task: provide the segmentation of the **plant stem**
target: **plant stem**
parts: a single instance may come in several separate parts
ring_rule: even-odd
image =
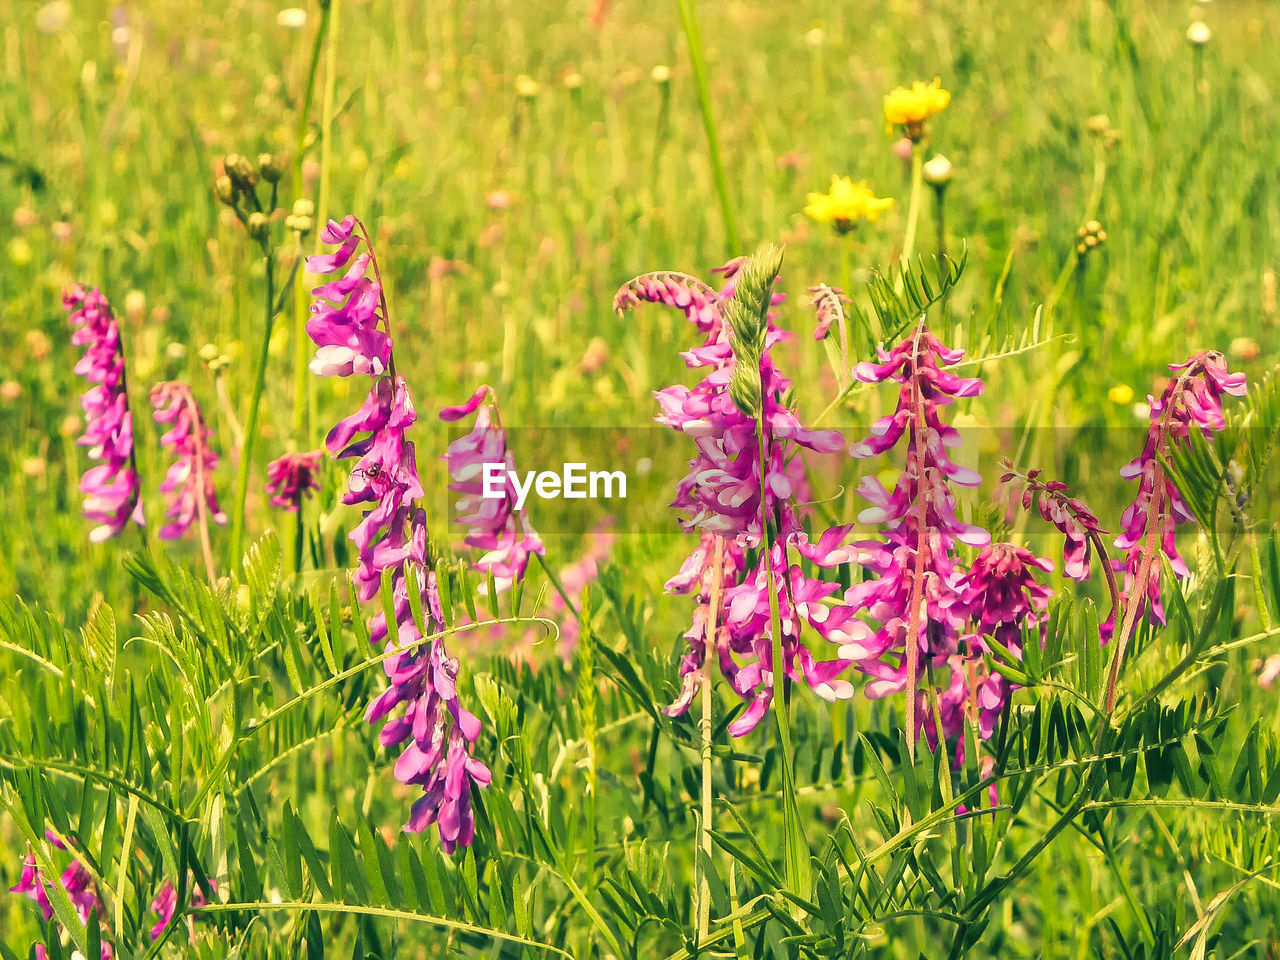
[[[688,43],[701,112],[707,137],[711,165],[719,197],[726,238],[731,249],[735,253],[741,250],[742,246],[734,216],[727,178],[725,174],[711,102],[709,82],[704,50],[697,21],[696,0],[677,0],[686,39]]]
[[[807,847],[800,825],[793,770],[786,674],[778,598],[778,588],[774,574],[768,514],[765,509],[768,465],[768,440],[764,414],[764,400],[762,396],[757,424],[760,468],[761,538],[762,556],[766,567],[770,617],[773,708],[779,736],[780,759],[783,773],[784,811],[784,864],[786,881],[791,891],[807,898],[810,894],[811,876]]]
[[[265,312],[263,333],[254,384],[248,413],[244,427],[244,442],[241,448],[237,477],[236,498],[232,519],[232,532],[230,548],[229,567],[233,569],[239,563],[243,543],[245,512],[250,467],[257,430],[261,397],[265,386],[266,369],[269,359],[269,348],[275,317],[274,260],[270,248],[264,243],[263,247],[265,263]]]
[[[920,142],[914,142],[912,149],[911,189],[909,201],[907,225],[900,262],[903,269],[895,284],[895,288],[900,292],[904,282],[905,272],[909,267],[914,253],[919,219],[923,196],[923,150]]]
[[[701,738],[701,815],[699,825],[699,847],[708,863],[712,854],[711,820],[713,808],[712,777],[713,691],[709,659],[715,644],[723,573],[723,538],[717,535],[714,548],[710,604],[706,625],[705,645],[702,668],[701,701],[702,714],[699,725]],[[703,943],[709,932],[710,898],[709,884],[706,874],[706,867],[700,863],[696,872],[699,876],[698,897],[697,943]]]

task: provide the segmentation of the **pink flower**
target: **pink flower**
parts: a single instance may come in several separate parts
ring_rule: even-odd
[[[218,505],[212,474],[218,463],[218,456],[208,443],[213,433],[206,425],[199,405],[188,386],[179,380],[158,383],[151,391],[151,402],[155,409],[154,418],[158,424],[172,424],[160,439],[161,445],[171,449],[176,458],[168,470],[159,488],[162,493],[173,493],[166,514],[169,521],[158,533],[162,539],[180,539],[198,516],[205,514],[216,524],[225,525],[227,518]]]
[[[312,492],[319,488],[316,476],[322,456],[321,450],[305,453],[287,454],[270,463],[267,469],[268,480],[263,489],[270,495],[270,505],[282,507],[288,512],[297,512],[304,497],[310,497]]]
[[[74,284],[65,291],[63,301],[76,328],[71,342],[86,349],[74,370],[94,384],[80,400],[86,416],[86,429],[78,443],[89,447],[89,458],[100,463],[83,474],[80,491],[86,494],[84,509],[86,517],[99,523],[88,536],[93,543],[117,536],[131,520],[140,526],[145,523],[135,462],[132,412],[129,407],[119,326],[106,300],[98,290]]]
[[[446,422],[453,422],[474,413],[476,417],[472,431],[451,443],[444,456],[451,481],[449,489],[458,495],[456,522],[466,528],[466,546],[486,551],[475,563],[476,569],[493,576],[495,589],[504,591],[523,578],[532,555],[544,556],[544,546],[523,508],[516,510],[517,495],[508,473],[516,469],[498,415],[496,399],[490,386],[482,386],[464,404],[442,410],[439,417]],[[485,471],[501,467],[501,483],[488,485],[500,488],[502,496],[486,497]]]
[[[1181,364],[1170,364],[1170,370],[1180,371],[1166,387],[1159,399],[1149,397],[1151,424],[1142,454],[1119,471],[1123,479],[1140,481],[1137,496],[1121,517],[1122,530],[1113,544],[1125,552],[1113,565],[1116,571],[1124,573],[1123,593],[1127,599],[1137,590],[1140,616],[1147,611],[1160,624],[1166,623],[1161,598],[1161,563],[1152,546],[1165,556],[1179,580],[1190,574],[1175,544],[1176,526],[1195,520],[1167,475],[1161,458],[1168,456],[1172,447],[1187,445],[1191,429],[1195,427],[1208,439],[1226,426],[1221,404],[1224,394],[1243,398],[1247,391],[1245,374],[1229,374],[1225,357],[1216,351],[1202,351]],[[1109,637],[1116,626],[1111,618],[1103,626],[1104,637]]]
[[[312,256],[307,259],[307,270],[314,274],[331,274],[346,269],[342,276],[311,290],[315,298],[306,330],[318,348],[309,368],[319,376],[380,375],[388,369],[393,343],[390,335],[377,328],[384,322],[383,288],[370,252],[356,253],[364,241],[363,228],[360,235],[354,233],[360,221],[349,215],[340,224],[331,220],[321,234],[322,242],[341,245],[334,253]],[[372,278],[368,275],[371,263],[374,267]]]
[[[954,566],[957,542],[981,548],[991,541],[987,531],[958,519],[952,484],[974,487],[981,481],[977,472],[952,462],[946,451],[960,442],[958,431],[940,421],[940,407],[983,392],[980,380],[959,378],[943,369],[960,361],[964,351],[948,349],[920,322],[913,333],[891,351],[880,350],[880,363],[863,362],[854,367],[854,377],[867,383],[894,382],[900,384],[897,408],[873,424],[871,437],[850,447],[856,459],[882,455],[906,437],[905,467],[892,492],[875,479],[866,478],[858,490],[871,505],[859,514],[859,522],[883,526],[883,541],[864,544],[863,565],[877,577],[849,588],[844,600],[881,624],[875,635],[841,646],[840,655],[854,660],[872,678],[864,689],[873,698],[907,691],[908,742],[914,746],[919,719],[916,690],[920,660],[941,667],[957,650],[957,642],[969,612],[962,590],[963,573]]]
[[[799,448],[827,454],[844,449],[844,441],[835,431],[809,431],[780,399],[791,386],[774,365],[770,349],[785,336],[767,318],[760,367],[762,418],[767,435],[763,483],[757,421],[740,409],[728,390],[737,361],[721,307],[735,295],[743,260],[735,260],[716,271],[727,281],[719,291],[686,274],[652,273],[628,282],[615,296],[614,308],[623,311],[643,302],[658,302],[681,309],[703,336],[702,346],[681,354],[689,368],[708,370],[703,380],[693,388],[677,385],[654,393],[661,411],[655,420],[690,437],[697,450],[671,504],[685,514],[680,525],[701,532],[701,542],[666,588],[675,593],[695,593],[696,603],[690,629],[684,636],[690,647],[680,663],[681,689],[665,712],[673,716],[685,713],[704,680],[708,641],[730,686],[749,706],[728,728],[736,737],[756,728],[772,702],[776,672],[805,684],[827,701],[852,697],[854,687],[837,676],[850,665],[843,659],[818,661],[801,636],[804,625],[834,645],[852,643],[868,631],[845,604],[829,602],[839,585],[809,576],[800,565],[787,562],[789,548],[823,568],[847,561],[850,549],[841,545],[849,527],[824,533],[817,544],[810,544],[793,503],[809,499]],[[768,590],[770,574],[778,588],[783,665],[774,665]],[[745,551],[763,542],[762,515],[778,518],[776,538],[750,571],[745,569]],[[715,578],[720,582],[719,606],[712,607]],[[782,303],[782,296],[765,292],[772,304]]]
[[[375,255],[368,249],[342,279],[318,288],[309,332],[320,347],[311,369],[321,375],[365,373],[375,378],[362,407],[329,430],[325,448],[339,459],[355,459],[343,503],[365,506],[364,517],[350,535],[360,556],[353,584],[359,602],[376,602],[385,578],[391,586],[393,624],[380,603],[369,622],[370,640],[389,654],[382,664],[390,685],[367,706],[366,720],[383,723],[378,739],[386,747],[403,747],[393,769],[398,780],[422,788],[403,829],[418,833],[437,823],[443,848],[450,853],[474,839],[471,788],[488,786],[491,772],[469,752],[482,731],[479,720],[462,706],[457,692],[458,661],[449,656],[441,633],[445,627],[436,576],[429,563],[426,512],[416,502],[425,495],[416,468],[414,445],[405,435],[417,418],[405,378],[392,375],[391,336],[376,328],[388,325]],[[348,262],[361,241],[353,232],[364,227],[351,215],[340,224],[331,221],[321,237],[325,243],[342,244],[336,253],[309,259],[311,272],[333,272]],[[423,614],[425,634],[413,615],[415,593]]]

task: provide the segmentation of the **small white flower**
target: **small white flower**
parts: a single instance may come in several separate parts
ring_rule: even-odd
[[[1204,21],[1196,20],[1188,27],[1186,35],[1188,41],[1196,46],[1202,46],[1208,43],[1212,35],[1211,30]]]

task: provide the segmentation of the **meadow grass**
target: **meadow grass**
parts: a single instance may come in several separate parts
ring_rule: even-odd
[[[397,361],[419,399],[419,458],[427,484],[445,482],[435,459],[448,439],[433,413],[492,383],[509,427],[647,426],[656,412],[652,391],[689,377],[676,352],[694,345],[684,320],[657,307],[615,316],[609,302],[621,282],[652,269],[708,270],[769,240],[787,245],[782,284],[793,300],[782,321],[796,336],[780,351],[806,418],[825,408],[835,388],[802,303],[811,284],[855,285],[893,262],[903,243],[909,174],[882,125],[881,97],[892,86],[938,75],[954,95],[926,147],[951,159],[956,173],[945,194],[947,250],[968,252],[965,273],[943,308],[950,341],[990,354],[1032,339],[1057,338],[982,367],[988,392],[964,411],[992,431],[980,467],[993,480],[997,445],[1056,475],[1095,478],[1100,503],[1119,502],[1118,455],[1104,436],[1142,438],[1134,406],[1165,383],[1168,364],[1209,346],[1227,351],[1232,366],[1259,380],[1277,361],[1276,271],[1280,7],[1260,0],[1202,5],[1213,37],[1202,49],[1187,42],[1188,5],[1117,0],[815,3],[708,2],[698,7],[715,116],[741,249],[728,241],[676,3],[342,1],[338,8],[333,78],[320,65],[303,184],[285,176],[281,206],[305,195],[334,215],[358,211],[377,241],[397,332]],[[43,606],[76,629],[100,594],[125,615],[150,604],[121,565],[137,536],[90,548],[75,486],[85,462],[65,421],[81,413],[61,289],[73,279],[101,286],[123,319],[149,498],[161,473],[144,385],[173,376],[193,383],[224,456],[217,478],[224,509],[234,504],[233,420],[244,422],[262,328],[263,260],[210,188],[224,154],[274,152],[293,170],[298,105],[307,81],[318,10],[301,31],[277,25],[277,4],[156,2],[128,7],[128,37],[112,36],[112,4],[78,4],[58,30],[41,32],[35,5],[0,0],[0,210],[12,215],[0,264],[0,432],[0,592]],[[1138,810],[1104,844],[1069,831],[996,915],[978,956],[1117,956],[1108,923],[1141,934],[1148,904],[1190,923],[1206,900],[1236,880],[1178,815]],[[279,523],[261,491],[267,459],[318,446],[328,425],[359,401],[338,382],[309,380],[298,427],[291,296],[273,334],[245,524],[249,542]],[[371,738],[363,730],[336,737],[323,765],[286,761],[277,770],[280,795],[305,798],[303,817],[323,826],[329,805],[358,807],[394,824],[403,801],[375,785]],[[689,544],[673,533],[622,537],[613,556],[644,606],[640,622],[664,657],[687,622],[687,603],[661,594]],[[858,832],[877,823],[817,770],[832,718],[804,709],[795,720],[806,821],[815,831],[844,803]],[[825,190],[832,175],[851,175],[898,202],[882,219],[842,238],[802,215],[808,192]],[[319,566],[333,572],[350,564],[341,539],[352,523],[334,468],[305,515],[329,544]],[[1229,923],[1233,944],[1275,944],[1275,885],[1260,887]],[[1240,690],[1243,730],[1258,716],[1276,722],[1274,693],[1254,689],[1250,649],[1210,682]],[[889,956],[941,955],[928,922],[906,921],[866,942]],[[648,745],[624,725],[604,747],[620,780]],[[829,419],[852,436],[878,407],[868,390]],[[1108,240],[1072,272],[1077,229],[1096,218]],[[917,254],[937,253],[933,191],[927,193]],[[578,537],[548,537],[553,570],[575,559]],[[4,931],[35,929],[14,898],[0,903]],[[601,842],[635,810],[617,803],[602,810]],[[428,498],[434,535],[449,542],[446,499]],[[195,539],[170,547],[181,564],[200,567]],[[215,374],[199,356],[205,343],[232,361]],[[332,83],[332,133],[321,152],[327,84]],[[214,553],[228,570],[228,530],[214,531]],[[283,242],[277,275],[287,275],[294,252]],[[1089,132],[1093,116],[1106,114],[1109,137]],[[847,492],[832,511],[848,515],[856,501]],[[860,729],[874,713],[859,703]]]

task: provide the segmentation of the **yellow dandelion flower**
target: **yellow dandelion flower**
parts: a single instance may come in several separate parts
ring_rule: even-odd
[[[846,233],[859,220],[875,221],[894,204],[893,198],[877,198],[864,180],[855,184],[850,178],[833,176],[830,190],[826,193],[809,193],[804,213],[818,222],[832,224],[839,233]]]
[[[923,125],[926,120],[946,109],[950,102],[951,93],[942,87],[940,77],[929,84],[919,81],[914,82],[911,88],[898,87],[884,97],[884,110],[887,126],[887,132],[891,132],[894,126],[903,126],[911,140],[919,140],[923,133]]]
[[[1133,401],[1135,394],[1131,386],[1124,384],[1119,384],[1110,388],[1108,392],[1108,399],[1113,403],[1120,405],[1127,405]]]

